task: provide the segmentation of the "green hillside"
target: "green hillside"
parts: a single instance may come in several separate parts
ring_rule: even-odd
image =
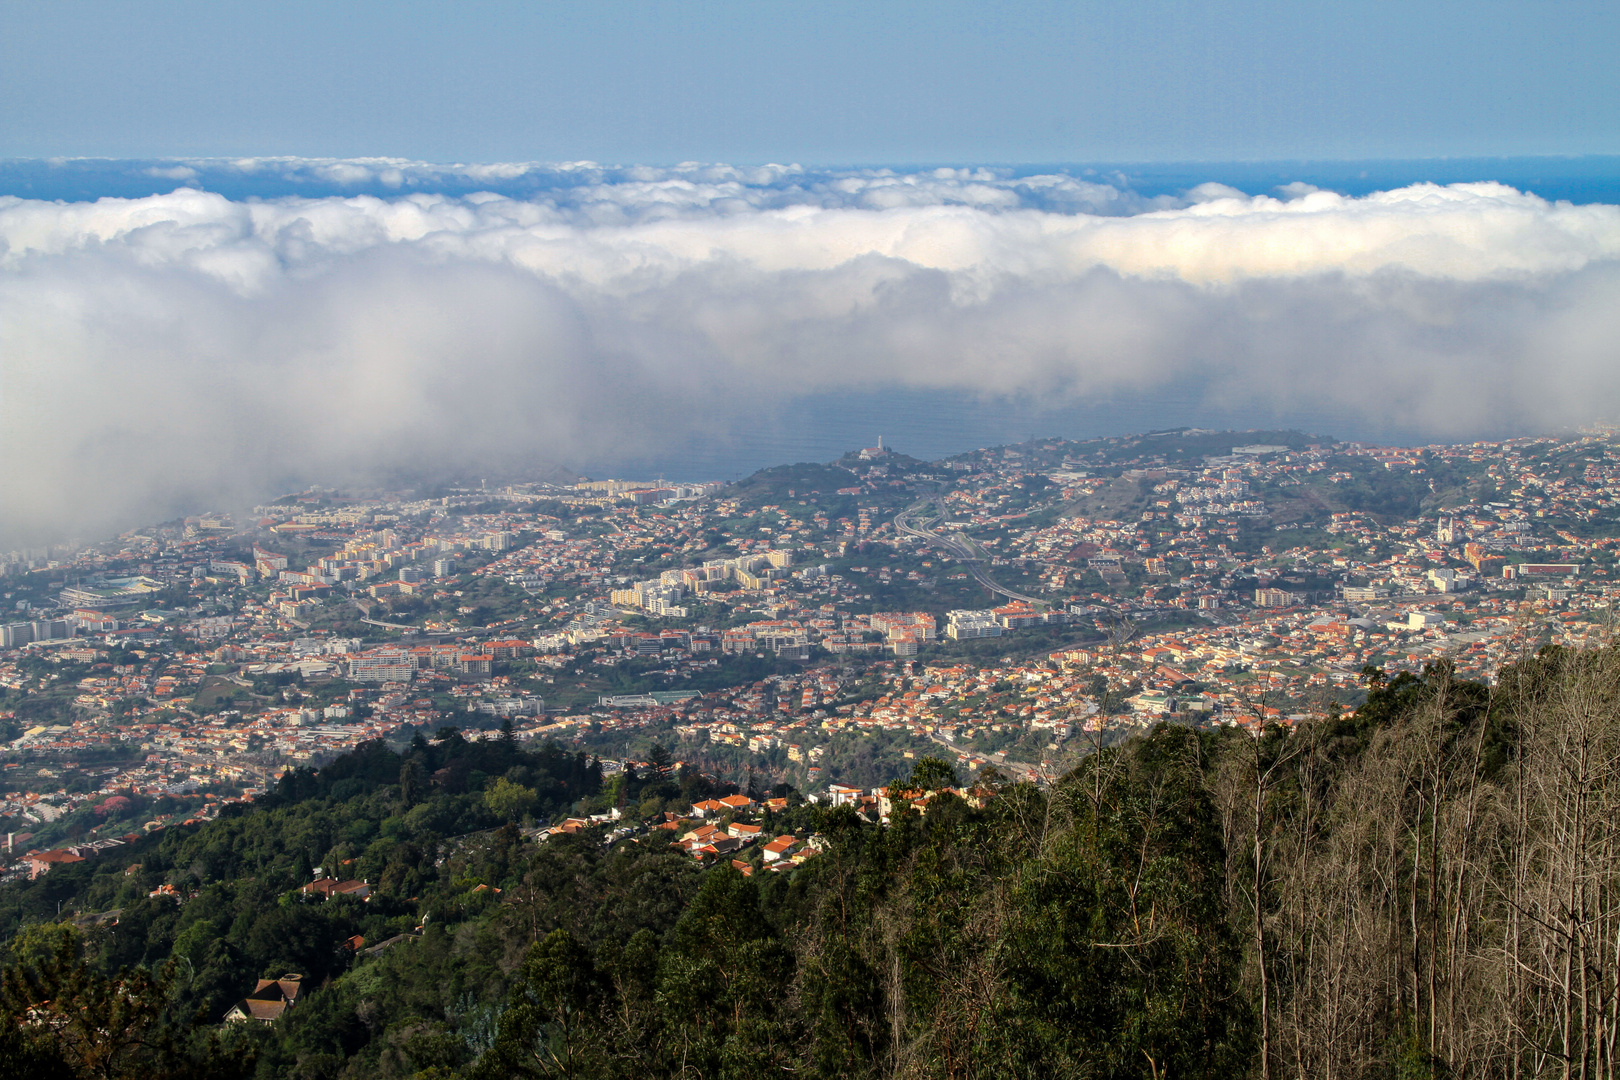
[[[758,844],[702,861],[671,847],[674,831],[607,832],[719,792],[656,749],[654,764],[603,779],[597,763],[552,746],[531,753],[508,741],[464,742],[455,732],[396,751],[373,744],[316,772],[296,772],[258,806],[0,889],[7,952],[0,1059],[5,1076],[540,1077],[1510,1076],[1580,1067],[1608,1076],[1620,962],[1620,656],[1551,650],[1503,671],[1497,687],[1456,681],[1444,665],[1389,681],[1370,669],[1365,707],[1287,728],[1194,730],[1170,725],[1093,755],[1047,791],[986,776],[960,789],[943,761],[922,758],[896,787],[890,825],[796,799],[754,820],[764,835],[814,836],[820,852],[781,874],[765,868]],[[301,974],[301,997],[274,1023],[218,1023],[257,979]],[[523,823],[622,806],[625,820],[540,839]],[[369,883],[370,898],[301,894],[315,868]]]

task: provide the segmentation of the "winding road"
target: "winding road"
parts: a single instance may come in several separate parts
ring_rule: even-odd
[[[364,624],[410,633],[425,638],[469,638],[508,633],[521,633],[530,632],[522,628],[506,625],[491,627],[470,627],[451,630],[433,631],[415,625],[392,623],[365,617],[358,620]]]
[[[919,515],[930,506],[936,506],[943,521],[944,507],[936,497],[919,501],[896,515],[894,522],[897,532],[920,539],[959,561],[975,579],[988,590],[1014,600],[1043,605],[1049,602],[1010,590],[993,580],[983,568],[983,559],[964,535],[943,536],[921,523]]]

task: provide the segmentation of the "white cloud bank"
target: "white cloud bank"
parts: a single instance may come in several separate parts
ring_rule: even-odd
[[[132,522],[285,481],[513,460],[654,452],[695,431],[721,431],[744,410],[810,393],[892,385],[1074,400],[1199,385],[1215,405],[1325,411],[1456,435],[1507,425],[1557,426],[1617,418],[1620,394],[1620,207],[1550,203],[1499,185],[1416,186],[1355,199],[1294,186],[1285,198],[1251,197],[1212,184],[1158,203],[1071,177],[1017,179],[952,169],[907,176],[883,172],[801,184],[791,169],[754,176],[700,167],[589,179],[560,196],[525,201],[491,195],[328,198],[238,202],[194,188],[148,198],[63,204],[0,197],[0,529],[14,537]]]
[[[280,189],[279,194],[403,194],[415,191],[446,193],[492,191],[518,198],[543,199],[556,207],[583,212],[596,222],[806,206],[879,210],[922,205],[964,205],[996,210],[1016,207],[1099,214],[1125,214],[1184,205],[1187,200],[1170,197],[1143,198],[1131,190],[1124,176],[1088,170],[1078,176],[1060,173],[1019,176],[1006,169],[943,167],[909,174],[886,169],[807,169],[798,165],[737,166],[697,162],[671,166],[606,166],[593,162],[448,165],[390,158],[316,159],[271,157],[158,162],[143,171],[150,177],[184,180],[191,186],[214,190],[244,186]],[[56,172],[94,171],[110,163],[93,159],[67,159],[52,163]]]

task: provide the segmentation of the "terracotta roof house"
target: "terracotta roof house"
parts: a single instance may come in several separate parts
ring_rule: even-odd
[[[277,980],[259,979],[255,990],[227,1011],[224,1017],[225,1022],[241,1022],[252,1020],[273,1024],[284,1012],[295,1004],[301,989],[302,974],[287,974]]]
[[[725,835],[724,831],[713,825],[702,825],[688,831],[681,836],[680,843],[700,846]]]
[[[301,891],[304,895],[319,894],[327,898],[340,895],[349,895],[364,899],[369,899],[370,891],[368,882],[355,880],[339,881],[329,877],[322,877],[302,887]]]
[[[799,845],[798,839],[791,835],[781,835],[765,845],[762,850],[765,861],[772,862],[790,855]]]
[[[30,881],[46,873],[55,866],[69,864],[83,861],[82,857],[67,850],[53,850],[26,856],[23,861],[29,872]]]

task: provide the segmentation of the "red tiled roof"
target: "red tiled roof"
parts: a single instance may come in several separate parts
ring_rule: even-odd
[[[248,1018],[265,1022],[272,1022],[277,1019],[285,1012],[288,1003],[283,1000],[258,1000],[249,998],[244,1000],[234,1007],[234,1011],[239,1011]]]

